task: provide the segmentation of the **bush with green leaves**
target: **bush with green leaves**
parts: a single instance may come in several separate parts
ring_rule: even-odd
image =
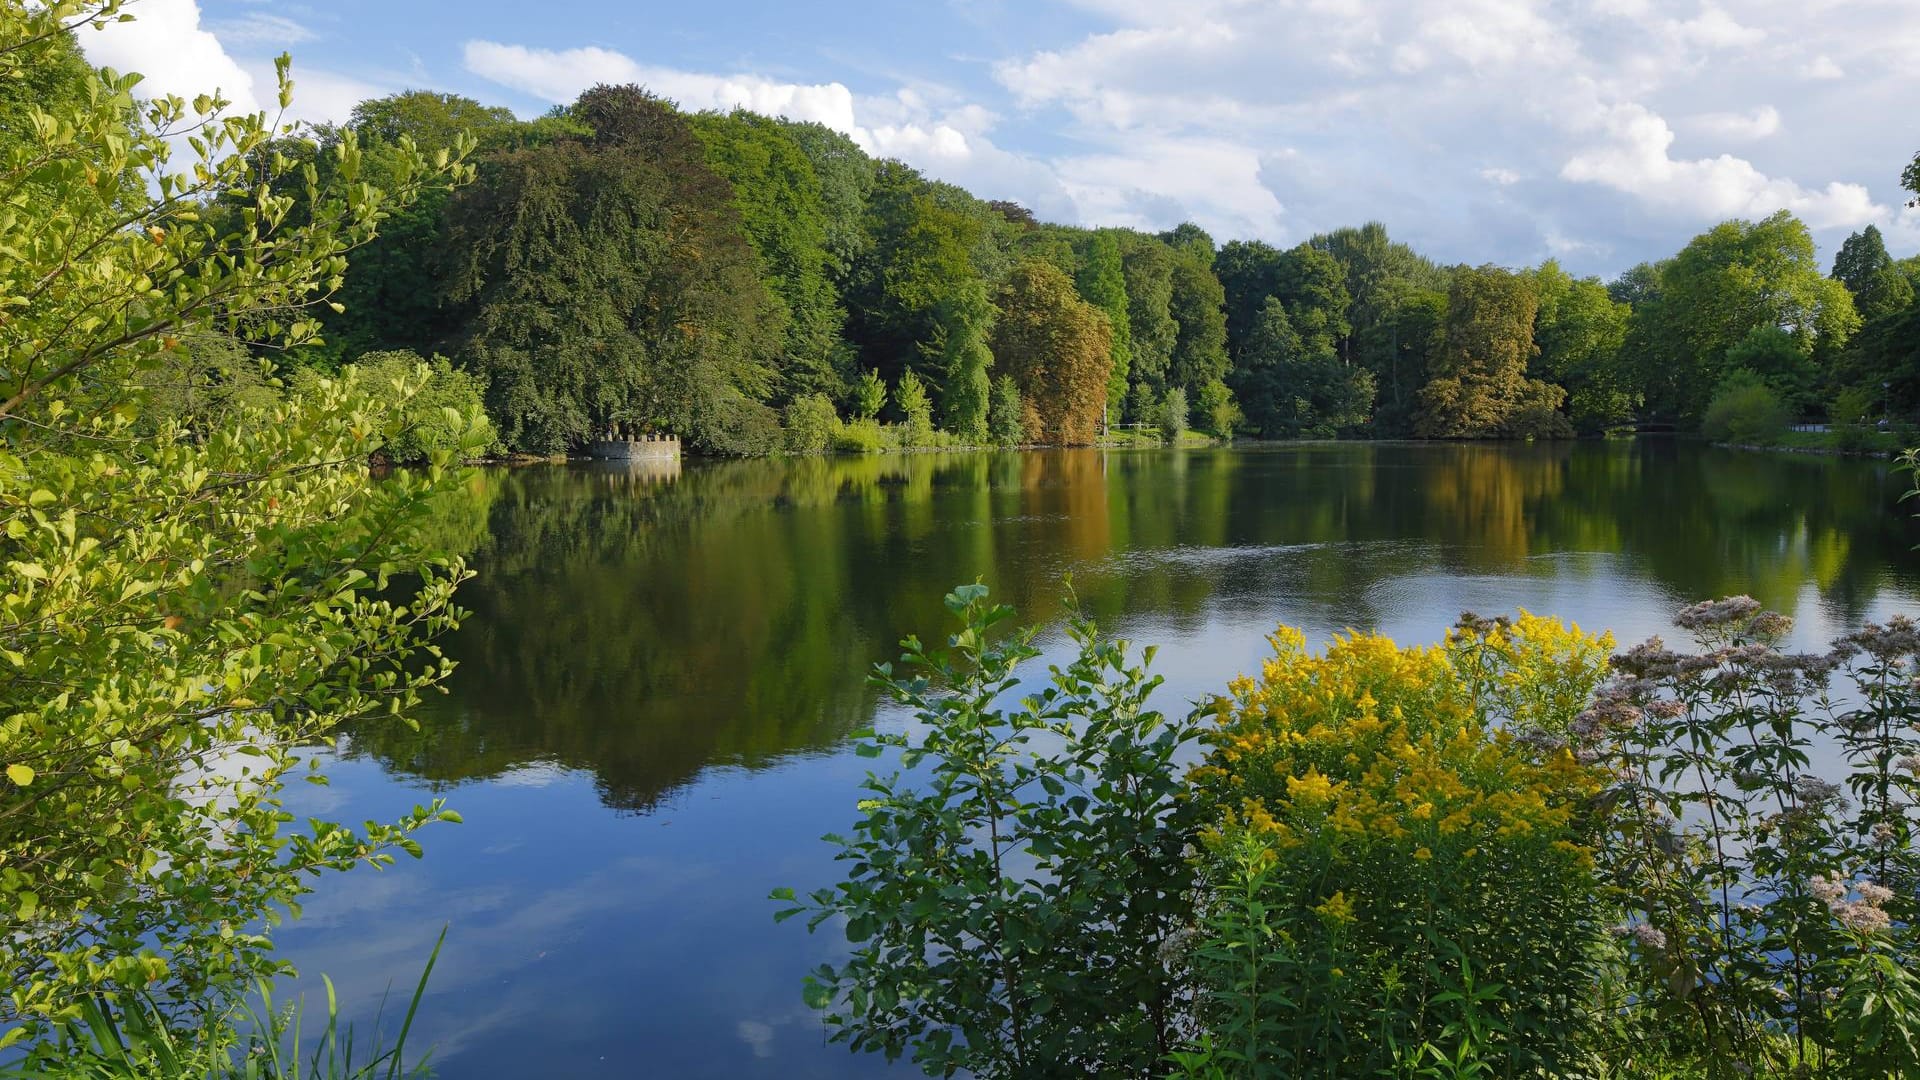
[[[1179,760],[1198,733],[1195,720],[1164,717],[1147,703],[1160,681],[1146,672],[1153,651],[1134,662],[1125,642],[1109,639],[1077,613],[1067,627],[1076,655],[1038,687],[1025,684],[1023,665],[1037,657],[1033,629],[1002,635],[1012,609],[990,604],[984,586],[957,588],[945,602],[961,626],[941,650],[907,639],[900,673],[883,664],[874,683],[914,716],[908,731],[867,735],[859,747],[866,757],[894,753],[905,772],[868,774],[858,821],[838,843],[846,879],[799,899],[787,888],[773,896],[794,903],[777,916],[808,915],[812,927],[844,925],[854,951],[843,963],[822,965],[808,981],[807,999],[826,1010],[832,1040],[895,1058],[908,1053],[929,1075],[1153,1077],[1181,1038],[1182,991],[1164,957],[1186,933],[1195,871],[1184,853],[1190,804],[1181,797]]]
[[[1793,418],[1776,393],[1757,376],[1743,371],[1737,371],[1722,382],[1703,418],[1702,430],[1711,440],[1744,445],[1770,445],[1779,441]]]
[[[1244,419],[1240,407],[1235,401],[1231,391],[1223,381],[1216,379],[1204,384],[1199,393],[1198,406],[1207,423],[1209,431],[1220,439],[1231,441],[1236,426]]]
[[[1156,418],[1160,431],[1169,443],[1177,443],[1188,429],[1188,404],[1186,390],[1180,387],[1170,387],[1161,402]]]
[[[842,425],[830,399],[819,393],[799,395],[788,405],[785,415],[786,447],[789,451],[799,453],[815,453],[832,450],[841,433]]]
[[[455,367],[446,358],[436,355],[429,361],[406,349],[365,353],[352,362],[364,384],[377,390],[411,381],[419,385],[407,398],[407,411],[398,430],[381,441],[374,454],[392,463],[408,465],[423,464],[438,455],[472,456],[500,451],[497,435],[483,408],[484,388],[473,374]],[[294,385],[303,386],[320,377],[318,372],[302,369],[294,374]]]

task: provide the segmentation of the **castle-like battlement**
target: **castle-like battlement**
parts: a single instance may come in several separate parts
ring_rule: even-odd
[[[635,461],[679,461],[682,452],[679,437],[672,435],[644,435],[632,437],[606,438],[588,443],[587,450],[590,456],[601,459]]]

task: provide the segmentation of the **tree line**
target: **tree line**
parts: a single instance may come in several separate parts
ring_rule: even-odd
[[[1848,240],[1828,274],[1805,225],[1788,213],[1715,225],[1667,260],[1635,266],[1611,282],[1571,275],[1552,260],[1530,269],[1436,264],[1373,223],[1326,232],[1286,250],[1255,239],[1218,242],[1193,223],[1164,232],[1053,225],[1012,202],[983,200],[894,160],[873,160],[849,137],[823,126],[738,111],[688,113],[636,86],[601,86],[531,122],[458,96],[416,90],[366,102],[303,151],[325,167],[329,143],[353,134],[375,175],[389,147],[445,144],[465,131],[477,138],[477,181],[399,210],[347,271],[320,345],[301,362],[330,367],[370,352],[442,353],[483,385],[487,411],[511,451],[561,453],[605,432],[673,431],[708,452],[748,455],[828,445],[843,421],[898,444],[1090,443],[1105,426],[1137,422],[1270,437],[1536,438],[1594,434],[1637,423],[1699,428],[1718,397],[1744,390],[1786,415],[1906,416],[1920,409],[1920,257],[1895,262],[1871,225]]]

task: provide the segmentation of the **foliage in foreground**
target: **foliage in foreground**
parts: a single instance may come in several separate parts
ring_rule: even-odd
[[[1025,1076],[1135,1075],[1173,1050],[1185,1004],[1161,954],[1182,931],[1196,878],[1182,851],[1190,811],[1179,795],[1177,756],[1197,736],[1195,721],[1167,718],[1144,704],[1160,680],[1147,674],[1152,651],[1133,663],[1124,642],[1103,638],[1091,623],[1075,616],[1068,630],[1078,654],[1040,689],[1021,686],[1019,666],[1037,656],[1031,629],[995,641],[989,635],[1014,614],[977,585],[957,589],[945,601],[962,625],[943,650],[905,641],[905,674],[883,665],[875,682],[912,714],[910,733],[872,735],[860,748],[868,756],[895,750],[906,774],[870,775],[853,832],[835,840],[851,868],[844,883],[812,893],[779,917],[808,913],[812,927],[842,918],[855,951],[844,964],[823,966],[809,979],[808,998],[827,1009],[833,1040],[895,1058],[909,1051],[930,1075]]]
[[[301,161],[315,146],[299,129],[257,116],[227,116],[219,99],[136,101],[137,77],[76,66],[69,91],[19,105],[32,139],[0,131],[0,180],[11,202],[0,218],[0,297],[8,313],[0,331],[0,811],[0,1046],[23,1043],[31,1065],[51,1051],[50,1034],[104,996],[141,993],[184,1026],[214,1016],[256,979],[279,973],[264,927],[297,905],[316,874],[419,852],[413,829],[450,814],[435,803],[359,829],[313,820],[296,829],[277,794],[306,764],[304,747],[350,718],[401,713],[450,669],[428,639],[459,620],[451,593],[468,572],[430,539],[435,498],[452,480],[438,466],[380,481],[368,473],[370,455],[405,438],[427,375],[411,367],[306,380],[283,396],[270,370],[211,410],[167,390],[181,353],[222,336],[274,348],[308,343],[350,251],[423,190],[467,176],[457,156],[424,154],[404,139],[388,156],[383,184],[365,183],[355,138],[330,145],[329,185]],[[118,4],[65,1],[34,7],[0,0],[0,84],[10,93],[45,48],[73,49],[70,30],[121,16]],[[436,466],[489,440],[479,416],[434,410],[442,424]],[[280,107],[292,98],[282,59]]]
[[[306,1002],[276,1004],[271,982],[257,981],[254,996],[202,1017],[197,1025],[183,1030],[177,1017],[149,995],[137,991],[89,997],[75,1016],[59,1025],[56,1043],[38,1060],[0,1068],[0,1080],[419,1080],[430,1075],[427,1054],[408,1059],[407,1040],[446,935],[443,929],[416,984],[391,1047],[386,1045],[377,1028],[371,1043],[361,1042],[354,1028],[342,1025],[333,983],[323,975],[326,998],[324,1022],[317,1032],[306,1027]]]
[[[1034,633],[994,643],[988,633],[1010,617],[973,586],[948,598],[963,625],[946,650],[907,649],[923,677],[881,680],[913,713],[911,733],[877,738],[866,751],[899,750],[908,774],[871,778],[854,835],[839,839],[850,877],[780,913],[845,918],[854,955],[808,980],[838,1042],[916,1059],[931,1075],[1260,1077],[1877,1077],[1909,1075],[1920,1056],[1920,980],[1914,976],[1920,772],[1920,624],[1898,619],[1845,636],[1820,656],[1780,652],[1787,621],[1743,597],[1692,607],[1678,617],[1705,651],[1678,655],[1655,640],[1609,658],[1613,642],[1545,618],[1463,619],[1440,647],[1404,649],[1376,636],[1346,635],[1319,655],[1284,628],[1264,669],[1177,722],[1148,709],[1155,681],[1077,615],[1070,634],[1079,658],[1053,672],[1051,689],[1006,709]],[[1173,779],[1196,739],[1210,747],[1202,764]]]

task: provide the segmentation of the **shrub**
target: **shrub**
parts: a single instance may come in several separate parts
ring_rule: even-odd
[[[873,682],[916,717],[906,733],[867,735],[861,753],[897,752],[909,776],[868,774],[859,820],[839,843],[848,878],[780,912],[780,918],[807,913],[813,928],[842,917],[854,952],[843,964],[822,966],[808,982],[808,998],[828,1011],[832,1040],[895,1058],[908,1051],[929,1075],[1147,1077],[1160,1075],[1176,1037],[1179,998],[1164,957],[1187,919],[1194,871],[1181,850],[1190,831],[1176,763],[1197,732],[1194,720],[1171,720],[1146,706],[1159,681],[1126,648],[1074,614],[1067,631],[1078,653],[1039,693],[1002,708],[1035,652],[1032,629],[994,638],[1012,610],[990,605],[983,585],[957,589],[945,601],[961,624],[945,650],[927,650],[911,637],[904,644],[907,675],[882,665]],[[793,890],[776,890],[775,899],[795,901]]]
[[[484,388],[473,374],[456,368],[445,358],[437,355],[427,362],[409,350],[367,352],[353,362],[369,386],[395,389],[407,381],[424,382],[419,392],[413,395],[399,426],[382,441],[378,453],[396,464],[418,464],[428,461],[435,453],[452,454],[462,452],[463,441],[480,438],[484,453],[498,450],[498,438],[483,408]],[[313,378],[312,373],[302,372],[297,381]]]
[[[1159,428],[1170,443],[1177,443],[1188,427],[1188,404],[1185,389],[1178,387],[1173,387],[1168,389],[1161,403],[1158,418]]]
[[[1222,380],[1214,379],[1202,386],[1199,395],[1199,407],[1212,433],[1219,438],[1230,441],[1233,436],[1234,428],[1244,417],[1230,390]]]
[[[1835,447],[1845,452],[1861,452],[1872,448],[1876,441],[1870,417],[1875,408],[1875,399],[1869,391],[1861,386],[1841,390],[1829,407],[1828,413],[1832,428]]]
[[[1791,418],[1786,407],[1774,391],[1750,373],[1737,371],[1721,384],[1705,414],[1702,427],[1705,434],[1714,441],[1756,445],[1770,445],[1778,441],[1787,428]]]
[[[1462,629],[1449,648],[1400,648],[1383,638],[1355,634],[1336,639],[1322,656],[1309,653],[1299,632],[1282,628],[1261,677],[1238,679],[1214,708],[1218,723],[1207,760],[1192,774],[1196,800],[1214,821],[1203,842],[1208,893],[1193,969],[1204,987],[1200,1017],[1227,1075],[1313,1077],[1397,1075],[1430,1048],[1451,1058],[1465,1051],[1500,1075],[1564,1074],[1576,1053],[1602,929],[1593,869],[1576,811],[1601,780],[1563,748],[1543,753],[1493,721],[1501,702],[1483,693],[1492,627]],[[1592,672],[1551,643],[1573,643],[1587,657],[1599,643],[1543,624],[1522,652],[1557,673]]]
[[[711,421],[705,425],[701,443],[705,449],[721,455],[745,457],[765,456],[776,452],[783,446],[784,436],[777,411],[762,403],[738,396],[726,396],[715,403]]]
[[[897,448],[898,444],[897,427],[882,424],[871,418],[849,420],[841,425],[834,439],[833,447],[836,451],[848,453],[875,453]]]
[[[805,453],[822,452],[833,448],[841,432],[841,423],[830,400],[823,394],[814,393],[799,396],[787,406],[785,418],[786,448],[791,451]]]
[[[1020,445],[1025,439],[1022,396],[1018,386],[1011,376],[1003,375],[993,383],[989,413],[989,435],[995,444],[1008,447]]]

